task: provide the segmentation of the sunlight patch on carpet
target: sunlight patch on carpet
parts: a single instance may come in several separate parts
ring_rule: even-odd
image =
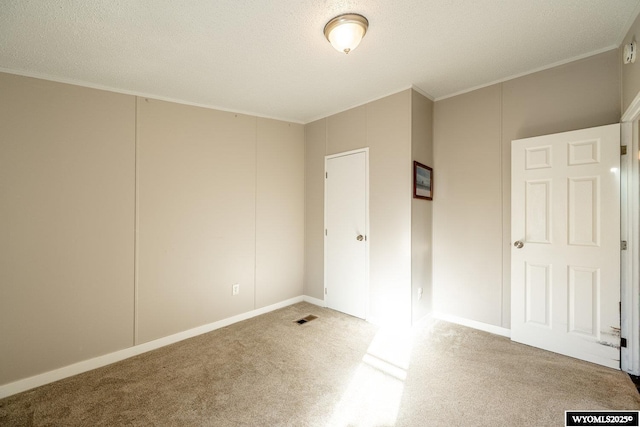
[[[400,410],[406,377],[410,362],[412,347],[412,331],[407,328],[386,328],[379,330],[369,346],[367,352],[356,369],[354,374],[332,416],[330,425],[368,426],[395,425]]]

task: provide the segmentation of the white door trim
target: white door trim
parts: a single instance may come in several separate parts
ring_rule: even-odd
[[[627,191],[620,196],[627,202],[621,220],[628,244],[628,250],[622,253],[622,264],[625,268],[622,272],[621,295],[621,327],[623,336],[627,338],[627,348],[621,351],[621,369],[634,375],[640,375],[640,224],[640,163],[639,158],[640,152],[639,141],[640,137],[637,122],[640,118],[640,91],[634,99],[622,116],[621,144],[627,145],[627,157],[621,162],[622,172],[626,172],[626,176],[621,176],[625,181]]]
[[[365,293],[364,298],[366,298],[365,309],[365,319],[370,319],[370,313],[369,265],[370,243],[369,201],[369,147],[348,151],[325,156],[324,165],[325,176],[324,187],[324,218],[323,222],[325,230],[325,236],[326,238],[327,220],[327,197],[326,184],[327,162],[331,159],[359,153],[365,153],[365,169],[366,173],[365,186],[365,230],[367,237],[365,241],[365,269],[366,273],[365,278]],[[327,276],[327,245],[323,244],[324,257],[323,266],[324,270],[323,287],[323,299],[326,292],[327,286],[326,280]],[[325,299],[325,307],[326,305],[326,297]]]
[[[640,164],[638,160],[638,127],[635,121],[640,114],[638,110],[636,118],[622,123],[621,128],[621,145],[627,145],[627,155],[621,157],[621,239],[627,241],[627,251],[621,251],[621,336],[627,339],[627,348],[621,348],[621,369],[635,375],[640,375],[640,323],[639,317],[640,295],[640,261],[639,256],[640,240],[639,225],[640,217],[639,213],[640,201]]]
[[[632,122],[640,118],[640,92],[638,92],[636,96],[622,116],[621,118],[621,122]]]

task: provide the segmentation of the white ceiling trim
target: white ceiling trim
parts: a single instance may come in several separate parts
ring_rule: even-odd
[[[304,121],[300,121],[277,117],[257,114],[254,112],[229,109],[220,106],[196,103],[180,99],[159,96],[152,94],[126,90],[82,81],[26,71],[9,69],[0,67],[0,72],[16,75],[35,78],[100,90],[169,102],[185,105],[245,115],[303,125],[368,104],[406,90],[412,89],[434,102],[440,101],[511,80],[570,63],[619,48],[619,46],[611,46],[588,53],[557,62],[529,71],[510,76],[485,84],[480,85],[437,98],[434,97],[414,84],[402,87],[388,93],[348,107]],[[631,22],[635,22],[635,15]]]
[[[372,98],[366,101],[343,108],[335,111],[328,114],[324,114],[320,116],[313,118],[307,122],[307,124],[325,118],[356,108],[361,107],[368,104],[382,99],[395,94],[402,92],[406,90],[413,89],[417,91],[426,97],[433,101],[434,99],[421,90],[417,90],[417,87],[413,85],[403,86],[397,89],[383,95]]]
[[[83,81],[53,76],[41,73],[20,70],[16,70],[0,67],[0,72],[15,75],[34,78],[93,89],[102,90],[121,94],[134,96],[179,104],[184,105],[209,109],[225,112],[281,121],[284,122],[305,125],[305,122],[291,119],[264,115],[251,111],[247,111],[235,110],[219,106],[192,102],[185,100],[174,98],[159,96],[156,94],[152,94],[122,89]]]
[[[405,86],[389,93],[349,107],[324,115],[314,118],[305,122],[276,117],[257,114],[254,112],[234,110],[218,106],[191,102],[184,100],[159,96],[157,95],[127,90],[71,79],[58,77],[40,73],[20,70],[16,70],[0,67],[0,72],[15,75],[40,79],[99,90],[103,90],[121,94],[134,96],[191,106],[244,115],[276,120],[303,125],[368,104],[406,90],[412,89],[434,102],[437,100],[434,97],[415,85]]]
[[[417,86],[415,85],[411,85],[411,88],[422,95],[428,99],[432,101],[435,101],[435,98],[431,95]]]
[[[480,85],[447,95],[436,98],[435,101],[440,101],[487,87],[522,77],[542,71],[550,69],[593,56],[613,50],[617,50],[619,46],[612,45],[592,52],[577,56],[528,71],[510,76],[488,83]]]

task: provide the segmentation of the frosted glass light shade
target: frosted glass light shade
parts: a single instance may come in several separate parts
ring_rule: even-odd
[[[325,36],[334,48],[340,52],[348,53],[356,48],[360,43],[368,28],[368,21],[364,16],[356,14],[346,14],[335,17],[325,25],[324,32]]]

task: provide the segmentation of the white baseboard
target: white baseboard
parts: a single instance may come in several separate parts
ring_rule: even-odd
[[[325,301],[320,299],[315,298],[310,296],[305,295],[301,298],[303,298],[303,301],[322,307],[326,307]]]
[[[509,329],[485,323],[463,318],[443,313],[435,312],[432,315],[433,318],[461,325],[480,330],[505,337],[510,338],[511,334]]]
[[[309,297],[299,296],[265,307],[257,309],[185,331],[145,343],[80,362],[47,372],[0,386],[0,399],[37,387],[101,367],[153,350],[190,338],[222,328],[241,321],[285,307],[302,301]]]

